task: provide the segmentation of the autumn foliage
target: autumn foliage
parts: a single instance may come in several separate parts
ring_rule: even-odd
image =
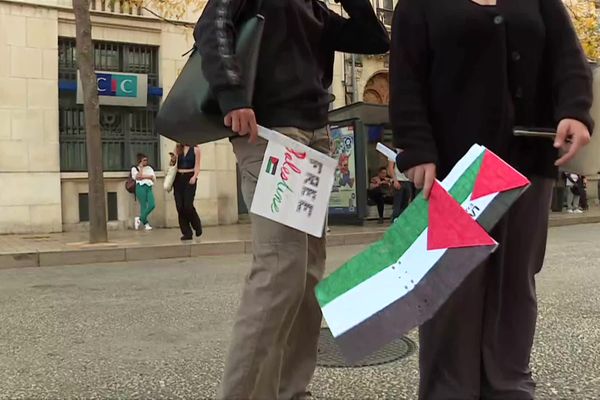
[[[590,60],[597,61],[600,57],[600,1],[588,0],[563,0],[568,9],[571,16],[585,52],[587,56]]]

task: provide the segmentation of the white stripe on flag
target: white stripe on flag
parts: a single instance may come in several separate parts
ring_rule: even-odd
[[[493,193],[479,198],[475,200],[471,200],[472,192],[461,206],[474,220],[478,220],[477,219],[499,194],[500,193]]]
[[[371,316],[404,296],[414,288],[440,259],[447,249],[427,251],[427,228],[400,258],[398,263],[389,266],[377,274],[354,287],[324,306],[322,312],[334,337],[338,336],[371,317]]]

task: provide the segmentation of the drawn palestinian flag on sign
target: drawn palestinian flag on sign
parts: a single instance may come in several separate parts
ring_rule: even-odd
[[[447,177],[443,180],[442,185],[463,207],[486,231],[490,232],[495,225],[510,207],[530,185],[529,180],[491,151],[480,145],[474,145],[456,165]]]
[[[418,196],[386,233],[381,240],[350,260],[317,286],[316,295],[332,333],[345,356],[352,362],[360,359],[430,319],[466,277],[487,258],[497,245],[474,218],[490,229],[518,197],[529,183],[525,178],[484,147],[476,145],[461,160],[442,184],[435,183],[429,202]],[[470,207],[470,214],[464,211]],[[444,186],[450,189],[448,194]]]
[[[279,160],[278,158],[272,156],[268,158],[267,166],[265,172],[269,173],[267,174],[275,175],[277,168]]]

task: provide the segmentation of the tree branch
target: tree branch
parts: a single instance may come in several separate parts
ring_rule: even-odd
[[[190,28],[193,28],[195,24],[193,23],[182,21],[172,20],[168,19],[154,11],[145,6],[142,6],[142,9],[150,13],[162,21],[168,23],[178,26],[182,26]]]

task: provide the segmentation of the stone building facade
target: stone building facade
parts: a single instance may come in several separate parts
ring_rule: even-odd
[[[87,229],[87,176],[85,160],[85,133],[82,109],[76,98],[77,86],[74,17],[70,0],[0,0],[0,69],[0,234],[17,233],[43,233]],[[137,151],[146,152],[158,173],[158,183],[155,187],[156,209],[150,218],[155,227],[172,227],[178,225],[173,195],[163,192],[162,181],[173,142],[153,134],[153,119],[162,97],[166,95],[185,62],[184,53],[192,47],[192,27],[199,13],[190,13],[182,21],[166,22],[144,9],[131,9],[117,1],[92,0],[92,19],[97,69],[117,74],[142,73],[148,76],[148,105],[143,108],[120,106],[101,106],[101,114],[109,229],[125,229],[131,226],[137,207],[132,195],[126,192],[124,183]],[[236,224],[240,212],[235,158],[228,140],[202,145],[202,171],[199,178],[196,206],[205,225]],[[335,63],[334,83],[331,90],[336,99],[332,107],[339,107],[357,101],[387,102],[387,57],[361,57],[351,64],[349,55],[339,54]],[[391,0],[373,0],[381,17],[388,25],[391,20]],[[330,1],[330,8],[342,13],[339,4]]]

